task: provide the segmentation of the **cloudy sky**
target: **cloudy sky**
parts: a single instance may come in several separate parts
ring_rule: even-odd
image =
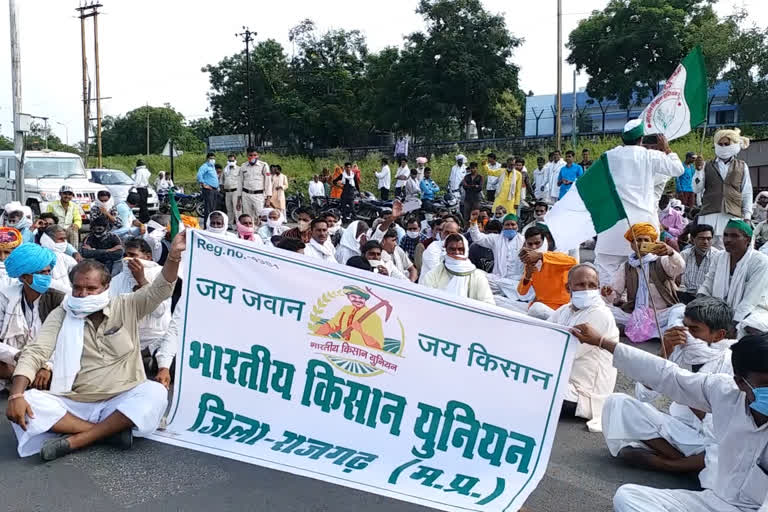
[[[336,28],[359,29],[366,35],[369,48],[375,51],[387,46],[400,46],[403,36],[424,28],[421,19],[415,12],[416,0],[326,0],[284,0],[276,2],[254,2],[250,0],[221,0],[203,3],[192,0],[103,0],[103,15],[99,17],[102,97],[112,97],[102,102],[104,115],[118,115],[148,102],[152,105],[171,104],[189,119],[206,116],[208,79],[200,67],[242,50],[242,43],[234,36],[245,24],[258,33],[257,40],[272,38],[281,42],[290,55],[289,29],[305,18],[313,19],[321,29]],[[63,140],[68,134],[70,144],[82,139],[82,82],[80,28],[75,9],[79,0],[16,0],[19,6],[22,67],[23,112],[49,117],[52,128]],[[526,40],[513,59],[521,68],[521,87],[537,94],[554,93],[556,77],[556,0],[525,2],[518,0],[482,0],[487,9],[505,14],[510,31]],[[7,136],[12,133],[10,46],[7,38],[0,38],[0,131]],[[563,39],[591,10],[603,8],[608,0],[563,0]],[[768,0],[720,0],[717,10],[723,15],[742,5],[750,10],[752,23],[768,27]],[[572,69],[565,64],[563,84],[565,92],[572,90]],[[0,2],[0,19],[8,20],[8,2]],[[92,27],[88,24],[88,49],[92,49]],[[579,87],[586,84],[586,76],[580,76],[577,82]]]

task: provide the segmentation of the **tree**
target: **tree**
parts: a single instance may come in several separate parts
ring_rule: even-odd
[[[731,67],[722,77],[730,82],[729,100],[739,106],[738,117],[737,121],[762,119],[749,116],[743,116],[742,112],[755,109],[743,109],[745,101],[757,106],[766,102],[766,89],[768,85],[768,40],[768,30],[763,30],[753,27],[739,33],[731,47]]]
[[[77,152],[77,148],[67,145],[56,135],[52,131],[50,126],[46,127],[43,123],[32,122],[30,126],[30,130],[25,137],[25,148],[29,150],[38,150],[47,148],[52,151],[73,152]],[[13,141],[11,141],[11,147],[8,149],[13,149]]]
[[[617,100],[622,108],[626,108],[634,101],[660,93],[660,83],[668,78],[683,58],[694,45],[713,35],[717,37],[724,22],[718,20],[711,8],[712,0],[610,0],[606,8],[581,21],[576,29],[570,33],[567,46],[571,51],[568,62],[575,65],[579,71],[584,70],[590,75],[587,91],[591,97],[601,100],[610,99]],[[723,66],[721,53],[707,69],[715,76]],[[732,30],[730,24],[724,29]]]
[[[290,81],[288,63],[282,45],[271,39],[259,43],[251,48],[250,65],[251,110],[253,117],[254,136],[257,143],[287,135],[280,107],[281,97]],[[247,133],[248,127],[247,111],[246,62],[244,52],[222,59],[218,64],[203,66],[202,71],[209,74],[211,89],[208,94],[214,132],[224,134]]]
[[[421,0],[416,12],[422,15],[427,25],[427,34],[413,33],[406,39],[409,50],[419,57],[423,76],[431,85],[432,92],[438,101],[446,105],[451,114],[462,120],[468,136],[470,122],[474,116],[479,132],[491,114],[493,97],[498,97],[505,89],[518,90],[518,69],[511,61],[512,51],[522,43],[508,31],[503,16],[487,12],[479,0]]]
[[[209,118],[198,118],[200,119],[193,120],[188,123],[188,127],[191,133],[199,140],[205,142],[211,136],[215,134],[213,121]]]
[[[184,116],[168,104],[162,107],[143,106],[129,112],[123,116],[113,117],[107,116],[102,125],[102,147],[105,155],[124,154],[128,155],[143,154],[147,151],[147,123],[149,120],[149,153],[158,153],[162,150],[168,140],[172,138],[178,148],[187,151],[204,151],[204,146],[185,124]]]

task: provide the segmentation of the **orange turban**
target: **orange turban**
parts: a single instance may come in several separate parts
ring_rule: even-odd
[[[636,223],[626,232],[624,236],[627,241],[632,242],[634,239],[633,233],[637,236],[650,236],[654,242],[658,240],[658,232],[652,224],[648,223]]]

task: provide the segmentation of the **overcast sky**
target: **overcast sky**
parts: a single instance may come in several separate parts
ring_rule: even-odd
[[[112,97],[102,102],[104,116],[122,114],[148,102],[156,107],[168,102],[190,119],[206,116],[208,77],[200,68],[243,49],[235,34],[245,24],[258,33],[257,40],[272,38],[282,43],[290,56],[288,30],[306,18],[313,19],[321,30],[331,28],[359,29],[365,34],[370,50],[377,51],[387,46],[400,46],[404,35],[424,28],[421,18],[414,13],[417,0],[284,0],[276,2],[254,2],[250,0],[221,0],[206,3],[187,0],[101,0],[104,5],[99,21],[102,97]],[[50,117],[52,129],[64,140],[68,126],[70,144],[82,139],[82,80],[80,26],[76,14],[77,0],[16,0],[19,8],[22,67],[23,112]],[[556,77],[556,0],[525,2],[518,0],[482,0],[488,10],[505,14],[508,28],[526,42],[515,52],[514,60],[521,68],[520,85],[523,90],[541,94],[554,93]],[[12,135],[12,107],[9,39],[0,37],[0,123],[2,135]],[[593,10],[603,8],[608,0],[563,0],[563,41],[576,24]],[[768,27],[768,0],[720,0],[717,10],[722,14],[731,12],[736,5],[749,8],[752,23]],[[572,91],[572,68],[565,64],[563,81],[564,91]],[[8,28],[8,1],[0,3],[0,23]],[[87,25],[89,53],[92,49],[92,25]],[[587,76],[580,76],[577,83],[580,88],[586,84]],[[89,60],[90,72],[93,78],[93,61]]]

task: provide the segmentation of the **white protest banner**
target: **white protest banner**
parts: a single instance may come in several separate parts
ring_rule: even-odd
[[[517,511],[536,486],[546,470],[576,343],[565,329],[384,276],[309,259],[300,255],[189,229],[181,304],[184,308],[173,401],[165,430],[156,431],[152,439],[448,511]]]

